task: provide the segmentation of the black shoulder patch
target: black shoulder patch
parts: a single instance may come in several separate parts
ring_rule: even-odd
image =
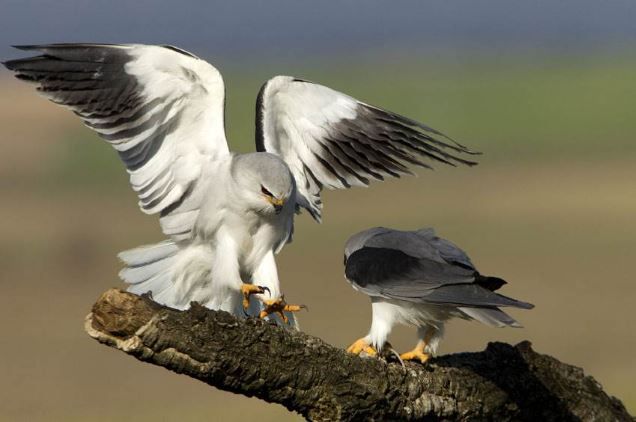
[[[385,281],[398,278],[410,272],[418,266],[418,259],[406,254],[401,251],[392,249],[382,248],[365,247],[357,251],[350,255],[346,263],[345,274],[348,279],[363,287],[369,284],[373,284],[378,285]]]

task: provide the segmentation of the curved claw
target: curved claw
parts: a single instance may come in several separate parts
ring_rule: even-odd
[[[304,305],[305,304],[297,305],[288,305],[286,304],[283,310],[285,311],[292,312],[297,312],[303,309],[307,310],[308,312],[308,306]]]
[[[140,295],[142,298],[146,298],[152,301],[154,301],[153,294],[151,290],[146,291],[148,292],[143,293]]]
[[[281,297],[277,299],[267,300],[263,300],[265,307],[260,313],[260,318],[265,318],[269,315],[274,314],[278,315],[285,323],[289,323],[289,318],[285,314],[285,312],[296,312],[302,309],[307,309],[307,305],[291,305],[287,304],[284,298],[284,295],[281,295]]]
[[[397,358],[402,367],[406,367],[405,366],[404,362],[401,356],[393,347],[389,346],[388,350],[393,356]]]
[[[401,354],[400,357],[403,361],[418,361],[422,364],[424,364],[430,359],[430,355],[420,350],[415,349],[411,351]]]
[[[375,348],[367,342],[365,338],[361,338],[356,341],[347,348],[347,352],[352,354],[359,355],[364,352],[367,356],[377,356],[377,352]]]
[[[243,296],[243,303],[242,303],[244,311],[249,307],[249,297],[254,294],[262,294],[266,291],[271,295],[270,289],[264,286],[255,285],[251,284],[242,284],[240,289]]]
[[[427,342],[426,340],[420,340],[417,344],[414,349],[408,352],[401,354],[400,356],[403,361],[418,361],[423,364],[424,364],[430,359],[431,355],[426,352]]]

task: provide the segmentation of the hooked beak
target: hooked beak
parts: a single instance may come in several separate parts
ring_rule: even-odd
[[[270,197],[266,197],[269,203],[270,202],[275,209],[275,213],[278,214],[281,212],[284,206],[284,201],[285,200],[276,198]]]

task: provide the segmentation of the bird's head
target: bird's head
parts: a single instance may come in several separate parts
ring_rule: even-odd
[[[290,171],[286,164],[277,156],[267,153],[253,153],[238,156],[233,167],[234,180],[240,185],[243,199],[250,209],[264,215],[280,214],[285,209],[295,206],[295,183]]]

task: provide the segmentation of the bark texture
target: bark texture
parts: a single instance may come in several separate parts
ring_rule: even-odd
[[[582,369],[562,363],[552,357],[534,352],[527,341],[514,346],[501,343],[490,343],[484,352],[447,355],[433,359],[426,366],[407,362],[405,367],[379,359],[353,356],[305,333],[292,331],[255,319],[238,319],[225,312],[212,311],[194,303],[189,311],[179,311],[159,305],[147,298],[111,288],[100,297],[87,317],[85,327],[88,334],[100,342],[121,350],[139,359],[197,379],[217,388],[279,404],[313,421],[354,420],[430,420],[627,421],[634,421],[619,400],[606,394],[593,378],[585,375]]]

